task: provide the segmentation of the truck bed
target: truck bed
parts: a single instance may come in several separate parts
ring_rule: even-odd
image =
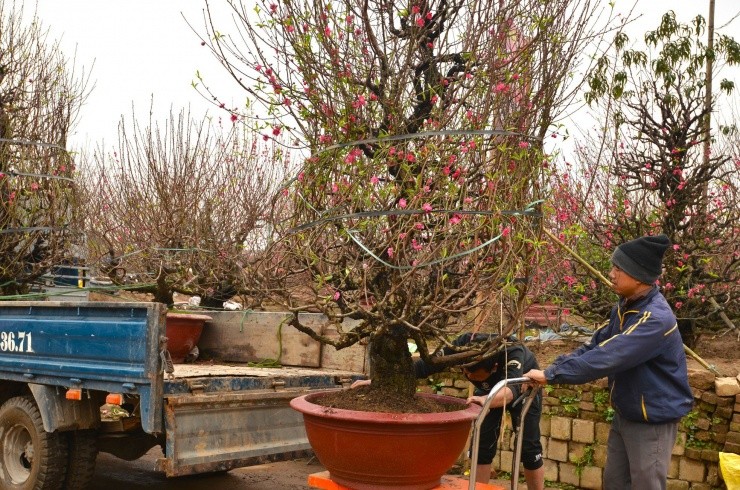
[[[245,364],[210,362],[209,363],[175,364],[172,376],[165,376],[164,385],[164,397],[189,393],[217,393],[221,394],[249,390],[297,390],[301,391],[331,389],[340,386],[348,387],[353,380],[358,379],[362,375],[352,372],[325,368],[281,367],[261,367]]]
[[[164,379],[166,458],[158,465],[169,477],[225,469],[304,455],[310,450],[301,415],[290,408],[289,403],[292,398],[312,391],[345,388],[360,375],[346,371],[290,367],[264,368],[233,364],[175,364],[173,377]]]
[[[329,369],[313,368],[292,367],[288,366],[278,367],[258,367],[246,364],[213,362],[215,363],[174,364],[174,379],[219,376],[233,376],[256,377],[260,378],[269,377],[294,377],[313,376],[320,374],[338,377],[348,377],[357,376],[356,372]]]

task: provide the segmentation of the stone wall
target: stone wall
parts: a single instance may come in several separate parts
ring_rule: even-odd
[[[543,415],[540,421],[545,461],[545,480],[587,489],[600,489],[602,474],[606,459],[606,443],[613,411],[609,406],[609,398],[605,379],[591,384],[576,386],[548,386],[543,399]],[[725,488],[718,466],[718,452],[740,453],[740,380],[735,378],[716,378],[707,370],[689,370],[689,380],[694,393],[695,403],[693,410],[681,421],[669,471],[668,490],[705,490]],[[433,392],[460,397],[467,397],[470,387],[469,383],[459,374],[444,373],[420,382],[420,391]],[[494,465],[499,470],[510,472],[513,455],[513,438],[508,420]]]

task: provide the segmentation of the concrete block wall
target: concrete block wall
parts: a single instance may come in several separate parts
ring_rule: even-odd
[[[610,407],[606,379],[594,383],[578,386],[551,386],[544,393],[541,423],[542,442],[544,451],[546,480],[586,489],[601,489],[603,469],[606,461],[606,444],[613,412]],[[740,378],[717,378],[707,370],[689,370],[689,379],[695,398],[694,409],[681,421],[669,471],[668,490],[701,490],[726,489],[718,465],[719,451],[740,454]],[[464,398],[468,396],[470,384],[458,373],[444,373],[435,377],[420,381],[419,390]],[[510,422],[507,417],[494,467],[510,473],[513,456],[514,440]]]

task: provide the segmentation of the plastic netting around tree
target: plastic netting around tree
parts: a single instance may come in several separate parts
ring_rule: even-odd
[[[503,292],[521,300],[526,292],[527,279],[537,262],[542,154],[525,134],[494,130],[482,131],[440,131],[332,146],[309,157],[296,177],[285,187],[279,199],[291,201],[293,214],[275,225],[276,240],[266,255],[272,263],[262,268],[263,277],[269,276],[270,292],[288,307],[318,309],[337,321],[347,317],[361,322],[343,331],[348,336],[334,345],[340,348],[374,332],[399,330],[425,348],[428,341],[445,346],[455,334],[479,328],[487,310],[498,307],[490,299]],[[511,333],[518,323],[514,320],[505,324],[503,334]]]

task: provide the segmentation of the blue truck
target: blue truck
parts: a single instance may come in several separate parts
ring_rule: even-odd
[[[160,445],[163,454],[156,466],[168,476],[227,471],[233,468],[299,456],[310,451],[301,416],[288,407],[290,399],[310,391],[347,387],[357,376],[347,371],[293,367],[263,368],[231,363],[172,364],[168,360],[164,305],[156,303],[58,302],[0,302],[0,489],[83,489],[92,477],[98,450],[131,461]]]

